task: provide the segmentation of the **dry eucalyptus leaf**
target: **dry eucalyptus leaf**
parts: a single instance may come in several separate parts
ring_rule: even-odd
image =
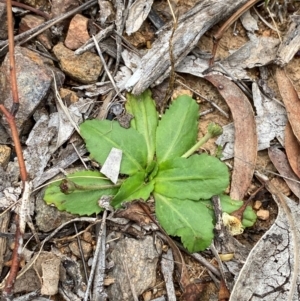
[[[284,142],[284,131],[287,120],[285,108],[277,102],[267,97],[260,92],[258,85],[254,82],[252,86],[253,98],[254,105],[256,109],[257,115],[255,119],[257,129],[258,143],[258,151],[263,150],[269,147],[272,140],[276,137],[283,146]],[[234,155],[234,124],[230,124],[223,127],[223,134],[217,139],[216,143],[224,147],[222,154],[222,159],[224,160],[232,158]]]
[[[294,87],[291,81],[286,74],[284,69],[277,68],[276,71],[276,78],[278,87],[287,111],[287,116],[295,136],[296,136],[297,140],[300,141],[300,123],[299,119],[300,113],[300,101],[297,92]]]
[[[300,280],[299,250],[300,242],[300,224],[299,220],[300,208],[299,204],[282,194],[276,187],[266,180],[266,187],[271,193],[278,206],[278,216],[271,228],[267,231],[251,251],[246,262],[241,270],[230,297],[230,301],[272,301],[295,301],[300,299],[300,294],[299,290]]]
[[[234,169],[232,175],[230,195],[231,199],[239,200],[243,199],[251,182],[253,175],[256,162],[257,152],[257,145],[256,126],[254,118],[254,113],[250,102],[240,89],[229,79],[221,75],[213,74],[204,77],[214,85],[225,100],[231,111],[233,117],[235,129],[234,158]]]
[[[268,153],[271,160],[274,165],[278,171],[284,178],[283,178],[286,183],[295,195],[299,198],[300,198],[300,185],[296,182],[300,180],[299,179],[295,174],[291,168],[288,161],[286,156],[283,151],[274,146],[269,148]]]
[[[300,178],[300,146],[299,142],[295,136],[289,123],[290,122],[288,122],[285,129],[285,140],[284,144],[287,156],[289,162],[291,167],[296,175]]]
[[[44,251],[39,254],[34,264],[34,269],[37,274],[38,275],[41,282],[41,293],[47,295],[55,295],[58,291],[59,272],[60,262],[61,262],[60,258],[51,252],[46,252]]]

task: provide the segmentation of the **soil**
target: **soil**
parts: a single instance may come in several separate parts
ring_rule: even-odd
[[[229,115],[229,119],[216,110],[201,115],[199,125],[199,139],[206,133],[208,124],[213,121],[223,126],[229,124],[233,121],[228,106],[215,87],[203,78],[185,74],[177,74],[186,87],[174,82],[174,95],[186,91],[192,95],[200,105],[200,113],[212,109],[211,105],[199,95],[203,96],[216,104]],[[96,227],[90,227],[88,222],[79,222],[78,229],[74,230],[73,226],[67,225],[61,233],[47,242],[43,248],[44,252],[56,249],[64,256],[70,257],[73,261],[79,263],[80,270],[83,270],[82,259],[76,248],[72,249],[70,245],[71,241],[77,245],[76,232],[84,231],[79,237],[87,249],[83,251],[86,263],[91,258],[97,242]],[[258,220],[253,227],[245,229],[244,233],[235,237],[241,243],[251,249],[275,221],[277,214],[277,206],[268,192],[264,189],[262,194],[257,196],[250,204],[251,206],[257,200],[262,201],[262,208],[268,210],[271,216],[266,220]],[[191,279],[205,284],[201,300],[218,300],[218,290],[206,268],[189,255],[183,252],[183,256]],[[225,58],[231,53],[239,48],[248,41],[247,33],[239,20],[224,33],[217,52],[216,60]],[[147,19],[139,31],[130,36],[124,35],[125,39],[135,47],[142,49],[148,49],[156,38],[154,26]],[[151,300],[167,295],[163,276],[158,264],[155,284],[140,296],[138,300]],[[292,81],[296,90],[300,92],[300,60],[296,56],[286,67],[287,74]],[[277,172],[269,158],[267,150],[259,151],[255,170]],[[216,25],[200,39],[198,46],[203,51],[211,52],[213,41],[212,37],[217,31],[220,25]],[[153,7],[165,22],[172,19],[167,1],[155,1]],[[177,14],[181,15],[193,6],[197,1],[180,1],[172,1]],[[269,36],[278,37],[277,33],[258,20],[259,31],[255,33],[260,36]],[[274,7],[274,19],[283,38],[288,26],[287,14],[281,23]],[[201,148],[201,152],[205,152],[214,156],[218,150],[214,139],[212,139]],[[267,83],[273,92],[276,99],[281,99],[271,66],[271,75]],[[132,229],[130,234],[125,227],[118,229],[112,224],[107,229],[108,233],[120,231],[131,237],[136,237],[141,234]],[[51,3],[42,1],[37,2],[29,1],[23,2],[51,13]],[[283,180],[273,175],[269,176],[276,179],[276,184],[284,194],[293,197],[290,190]],[[97,116],[105,99],[106,95],[101,95],[96,101],[91,112],[90,116]],[[38,250],[38,245],[27,237],[31,234],[28,228],[25,236],[26,248],[32,252]],[[64,40],[70,20],[68,19],[60,37],[56,36],[50,41],[53,46]],[[62,88],[69,89],[80,84],[65,72],[66,79]],[[35,122],[32,117],[29,117],[26,130],[23,131],[22,142],[26,141]],[[218,263],[209,250],[200,253],[214,266],[218,268]],[[251,196],[260,185],[254,178],[245,199]],[[37,226],[35,213],[32,218],[41,241],[48,233],[40,231],[41,226]],[[179,300],[182,292],[176,276],[174,275],[174,282],[177,300]],[[4,238],[4,232],[14,232],[14,222],[12,219],[5,229],[0,233]],[[271,24],[272,22],[262,4],[256,8]],[[84,16],[91,20],[95,19],[96,11],[91,9],[84,12]],[[11,249],[7,248],[3,259],[8,267],[11,254]],[[253,79],[257,79],[259,74],[259,68],[254,68],[248,72]],[[67,300],[60,291],[50,298],[52,300]],[[18,27],[23,16],[15,14],[15,31],[18,32]],[[45,102],[40,105],[39,110],[43,109],[48,112],[54,108]],[[7,275],[8,268],[3,267],[1,277],[2,282]],[[70,220],[74,216],[59,216],[60,222]],[[56,158],[67,145],[66,141],[55,154]],[[295,1],[289,1],[296,9],[300,9],[300,4]],[[15,297],[23,295],[30,292],[25,290],[16,293]],[[162,249],[164,254],[169,247],[167,243],[163,243]],[[76,168],[82,164],[77,161],[69,166]],[[53,157],[46,168],[50,168],[55,161]],[[12,150],[12,158],[14,155],[13,144],[7,143]],[[155,86],[152,94],[161,93]],[[33,45],[35,40],[22,46],[25,47]],[[61,66],[56,62],[54,62],[55,67],[61,70]],[[12,236],[8,235],[8,242],[12,242]],[[232,160],[228,160],[227,164],[232,166]],[[53,51],[49,48],[49,53],[53,56]],[[82,92],[78,91],[77,96],[81,96]],[[270,0],[271,4],[275,2],[284,2]],[[3,165],[4,169],[7,165],[7,161]],[[110,69],[114,71],[114,64]],[[84,271],[81,276],[84,280]],[[77,296],[78,300],[84,300]],[[186,86],[191,87],[190,91]],[[5,59],[1,57],[1,62]]]

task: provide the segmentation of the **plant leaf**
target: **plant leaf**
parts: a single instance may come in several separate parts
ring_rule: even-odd
[[[190,96],[184,95],[178,97],[171,105],[170,107],[162,117],[159,123],[156,134],[156,149],[157,161],[160,163],[176,157],[180,157],[196,143],[197,135],[198,106]]]
[[[67,194],[62,193],[60,189],[60,185],[61,181],[50,184],[46,190],[44,195],[44,199],[47,204],[53,204],[61,211],[65,210],[73,214],[86,215],[90,215],[94,213],[98,213],[103,210],[98,206],[98,201],[101,196],[106,195],[115,195],[117,192],[119,186],[114,184],[105,178],[103,176],[101,173],[93,171],[79,171],[67,176],[67,179],[69,179],[77,185],[89,187],[92,190],[76,190],[71,193]],[[94,185],[94,189],[92,188]]]
[[[120,173],[131,175],[137,172],[142,171],[146,168],[147,160],[147,148],[143,136],[133,128],[125,129],[120,126],[117,122],[105,120],[100,121],[98,120],[90,120],[81,124],[80,129],[80,133],[85,141],[91,157],[101,164],[103,164],[112,148],[114,147],[122,150],[123,154],[120,171]]]
[[[169,235],[181,237],[182,242],[187,249],[191,252],[197,252],[203,250],[209,246],[213,238],[213,217],[212,210],[208,208],[204,202],[197,202],[186,199],[183,200],[175,198],[170,198],[154,192],[156,211],[156,215],[159,222]]]
[[[237,210],[243,205],[243,201],[232,200],[228,195],[221,194],[220,196],[220,200],[222,209],[222,211],[227,213],[230,214]],[[251,206],[247,206],[245,211],[244,212],[243,216],[242,223],[244,227],[252,227],[255,222],[257,217]],[[210,200],[208,201],[211,205],[212,204]]]
[[[158,122],[158,116],[153,99],[151,98],[151,94],[150,90],[146,90],[144,93],[138,96],[135,96],[129,93],[127,97],[126,108],[127,112],[132,114],[135,118],[131,120],[131,126],[137,130],[141,134],[142,134],[146,142],[147,152],[147,166],[151,163],[154,157],[155,149],[155,144],[156,130]]]
[[[144,183],[145,176],[145,172],[139,172],[132,176],[131,176],[124,181],[121,187],[118,192],[113,199],[111,203],[112,206],[116,208],[120,207],[121,204],[126,201],[131,201],[133,200],[143,198],[141,199],[147,200],[149,197],[154,188],[154,184],[153,181],[148,183]]]
[[[208,199],[212,196],[222,193],[227,187],[229,183],[229,174],[226,165],[217,159],[206,154],[199,155],[194,155],[188,158],[176,158],[163,163],[159,167],[159,171],[155,179],[155,185],[154,190],[155,192],[168,197],[175,197],[181,199],[190,199],[196,201],[200,199]]]

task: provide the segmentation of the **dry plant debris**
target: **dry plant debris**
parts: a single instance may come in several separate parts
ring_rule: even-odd
[[[48,300],[48,295],[57,300],[219,300],[271,300],[299,300],[300,271],[299,264],[299,204],[300,150],[299,93],[300,3],[293,0],[249,1],[245,0],[187,1],[105,0],[80,2],[73,0],[6,1],[0,0],[0,118],[0,282],[3,300]],[[230,168],[231,182],[226,191],[233,200],[244,200],[242,208],[231,200],[222,208],[223,196],[206,201],[204,208],[211,213],[211,237],[207,249],[191,256],[183,247],[180,240],[184,235],[169,222],[172,211],[160,212],[156,206],[164,198],[150,197],[147,201],[122,204],[123,199],[118,195],[121,209],[113,208],[115,190],[109,190],[109,196],[98,196],[97,210],[91,211],[84,193],[80,194],[80,203],[89,214],[103,212],[92,217],[78,217],[46,205],[43,201],[45,190],[51,181],[55,183],[75,172],[88,178],[96,175],[103,182],[100,170],[116,184],[125,179],[122,167],[129,141],[115,159],[113,147],[107,162],[91,160],[81,136],[82,123],[87,119],[116,120],[124,127],[139,127],[132,118],[137,113],[128,107],[128,91],[138,97],[150,86],[159,118],[174,105],[176,96],[185,93],[196,99],[200,107],[199,140],[208,140],[204,132],[210,122],[221,125],[224,133],[196,150],[203,158],[220,157]],[[244,209],[253,203],[259,219],[254,226],[234,238],[228,230],[240,224]],[[157,165],[150,163],[154,156],[154,146],[143,140],[133,147],[138,151],[146,148],[150,154],[146,160],[152,190],[162,191],[152,179],[159,173]],[[185,221],[197,214],[198,198],[177,213]],[[170,119],[169,138],[176,131],[184,117],[177,112]],[[189,124],[190,130],[178,140],[164,139],[163,145],[179,144],[193,132]],[[105,136],[110,137],[114,121],[105,121],[108,125]],[[134,189],[128,184],[120,193],[126,196]],[[195,188],[188,185],[177,193],[191,192]],[[73,198],[70,194],[58,204],[64,209],[64,201]],[[163,215],[167,217],[161,226],[157,221]],[[124,138],[133,129],[123,130]],[[174,204],[179,200],[172,194]],[[150,114],[147,106],[143,114]],[[178,237],[168,237],[168,232]]]

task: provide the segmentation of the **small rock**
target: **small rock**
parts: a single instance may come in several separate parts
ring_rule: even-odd
[[[75,103],[77,102],[79,98],[75,92],[71,90],[63,88],[62,87],[59,91],[59,93],[62,99],[66,102],[67,106],[72,105],[70,104]]]
[[[47,10],[45,9],[49,7],[49,1],[47,0],[23,0],[22,3],[26,4],[35,8],[36,8],[43,10]]]
[[[24,32],[40,25],[44,23],[45,21],[45,19],[43,17],[35,15],[27,14],[29,15],[25,15],[21,20],[19,28],[19,33],[23,33]],[[53,45],[52,46],[51,39],[51,34],[49,30],[45,30],[42,34],[38,35],[37,38],[47,49],[51,49]]]
[[[80,240],[83,253],[84,259],[87,260],[91,254],[92,250],[92,245],[83,240]],[[73,254],[78,258],[82,257],[81,256],[80,250],[78,245],[77,241],[74,241],[69,244],[69,247]]]
[[[144,301],[148,301],[152,300],[152,292],[150,291],[148,291],[143,294],[143,299]]]
[[[3,192],[5,188],[11,187],[11,185],[10,174],[6,172],[0,164],[0,197],[1,199],[4,195]]]
[[[262,202],[260,201],[255,201],[254,206],[253,204],[253,209],[258,210],[261,208],[262,204]]]
[[[188,95],[192,97],[193,95],[193,94],[190,90],[186,89],[178,88],[174,90],[172,96],[172,100],[173,100],[180,96],[181,95]]]
[[[70,23],[65,42],[65,46],[72,50],[75,50],[83,45],[90,38],[87,27],[88,27],[88,18],[85,17],[79,14],[76,14],[73,18]]]
[[[0,145],[0,164],[2,167],[6,167],[7,163],[8,164],[10,157],[11,153],[11,149],[6,145]]]
[[[6,4],[4,3],[0,3],[0,40],[6,40],[8,37],[7,19],[7,15]]]
[[[275,177],[270,180],[270,181],[277,189],[287,196],[289,196],[291,195],[291,191],[287,184],[286,183],[283,179],[278,177]]]
[[[36,53],[20,46],[15,46],[15,61],[17,80],[18,90],[20,105],[19,109],[16,115],[16,122],[19,132],[22,132],[25,123],[33,114],[37,107],[47,94],[51,86],[52,78],[48,69],[49,67],[45,66],[44,60]],[[1,97],[4,101],[4,105],[9,111],[12,105],[12,98],[10,81],[10,72],[9,55],[7,54],[3,63],[0,69],[0,89]],[[2,115],[2,123],[8,130],[8,124],[5,117]]]
[[[62,15],[71,10],[79,6],[79,1],[77,0],[52,0],[51,3],[51,12],[52,18]]]
[[[111,258],[115,264],[112,272],[108,276],[115,279],[115,282],[109,286],[108,291],[109,300],[120,301],[130,301],[134,299],[130,288],[132,284],[138,297],[140,295],[145,291],[154,286],[156,279],[156,270],[157,264],[161,251],[154,246],[153,239],[151,236],[147,236],[145,239],[139,240],[128,238],[123,239],[117,242],[114,249],[111,254]],[[129,283],[129,279],[130,279],[131,285]]]
[[[52,0],[51,3],[51,14],[52,18],[54,18],[63,15],[67,12],[70,11],[79,6],[80,2],[77,0]],[[62,21],[55,25],[51,27],[51,30],[53,34],[59,37],[64,35],[64,33],[67,29],[69,24],[70,18],[67,19]]]
[[[85,231],[82,235],[82,239],[85,241],[89,243],[93,243],[93,238],[91,233],[86,231],[86,233]]]
[[[36,205],[35,209],[36,213],[36,224],[39,230],[43,232],[48,232],[53,230],[57,228],[64,223],[74,218],[75,216],[70,214],[66,212],[60,211],[55,207],[47,205],[43,200],[44,190],[37,194],[36,199]]]
[[[62,43],[58,43],[53,49],[53,51],[60,63],[61,69],[68,75],[75,80],[79,82],[87,84],[96,82],[102,70],[102,64],[100,59],[97,55],[90,52],[86,52],[81,55],[75,56],[74,52],[65,47]]]
[[[269,219],[270,212],[268,211],[270,210],[261,209],[259,210],[258,210],[256,214],[257,214],[258,219],[263,220],[264,220],[264,221]]]

